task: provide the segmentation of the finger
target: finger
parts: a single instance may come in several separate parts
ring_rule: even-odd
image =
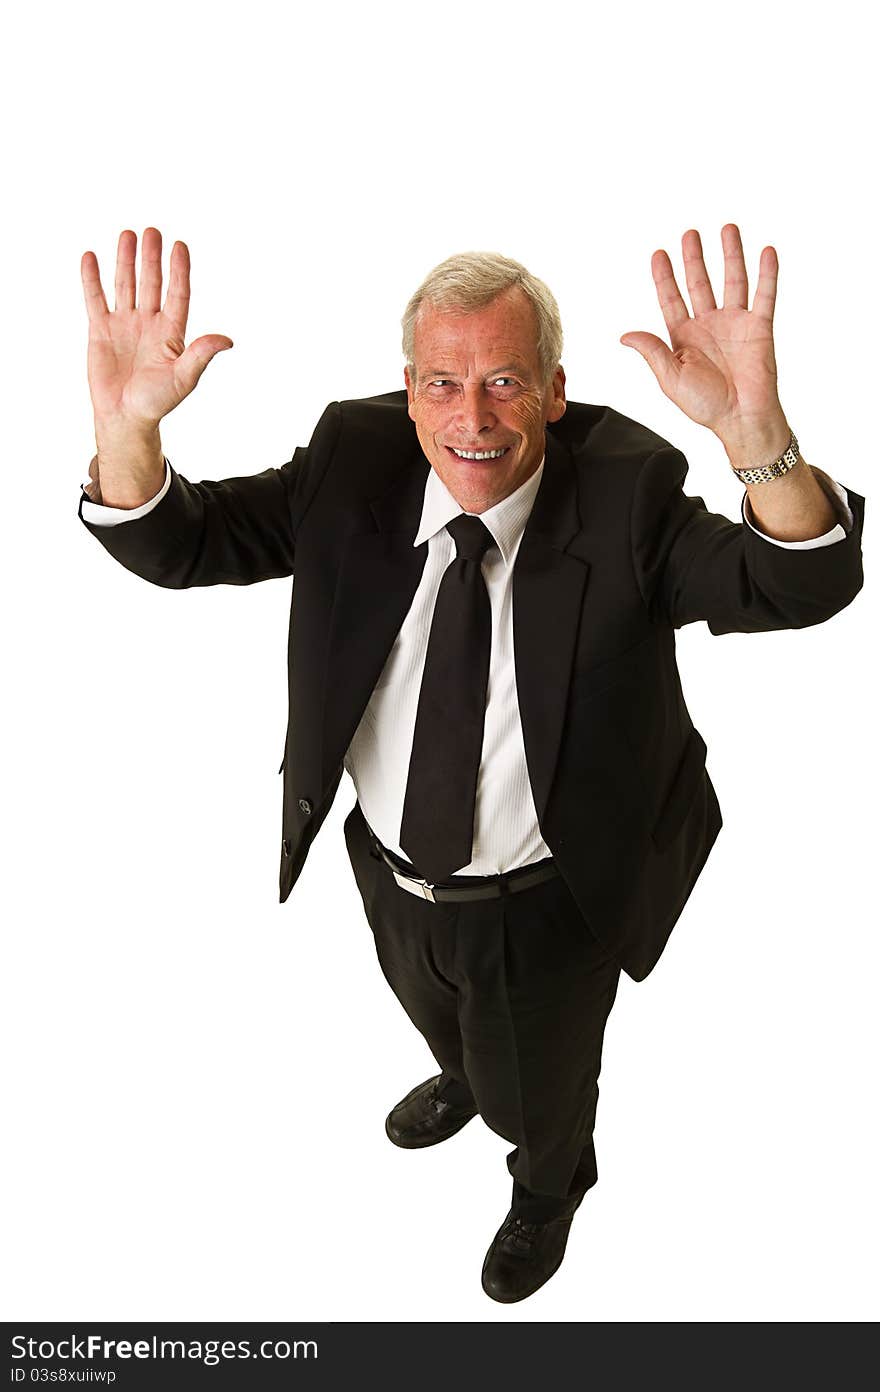
[[[695,316],[715,310],[717,305],[705,265],[700,235],[696,229],[690,229],[682,236],[682,250],[687,286]]]
[[[191,343],[178,360],[175,369],[175,375],[183,391],[187,394],[193,390],[205,368],[217,353],[233,346],[232,340],[223,335],[204,335]]]
[[[135,258],[137,242],[136,234],[129,228],[120,233],[118,245],[115,278],[115,311],[132,310],[135,304]]]
[[[723,308],[748,308],[748,282],[741,238],[738,227],[734,224],[726,224],[722,229],[721,233],[724,256],[725,275]]]
[[[144,230],[141,243],[141,268],[138,293],[138,307],[145,312],[159,312],[160,306],[162,276],[161,263],[162,241],[160,231],[152,226]]]
[[[659,302],[667,328],[671,335],[676,326],[689,318],[688,310],[679,290],[668,254],[662,249],[655,252],[652,257],[652,272]]]
[[[778,277],[778,258],[774,247],[768,246],[762,250],[759,266],[759,277],[753,304],[753,313],[772,324],[776,298]]]
[[[638,351],[651,368],[661,388],[666,395],[674,399],[674,392],[681,366],[679,361],[665,343],[657,336],[647,332],[637,331],[622,335],[619,340],[625,346],[631,347]]]
[[[190,261],[188,247],[184,242],[176,241],[172,248],[167,292],[163,309],[165,314],[172,322],[181,338],[185,339],[190,297]]]
[[[90,322],[97,321],[109,312],[101,282],[97,258],[93,252],[87,250],[81,258],[81,275],[87,311]]]

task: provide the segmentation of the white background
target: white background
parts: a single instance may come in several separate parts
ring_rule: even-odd
[[[255,0],[246,5],[158,3],[20,8],[5,41],[3,271],[5,744],[3,1317],[21,1319],[576,1321],[863,1320],[876,1317],[876,689],[871,690],[877,626],[870,543],[876,449],[876,221],[869,205],[875,152],[872,53],[855,4],[837,4],[831,22],[791,5],[613,7],[610,15],[571,6],[315,6],[304,15]],[[118,231],[153,224],[190,245],[194,282],[189,333],[226,332],[234,341],[162,429],[168,458],[191,481],[259,471],[287,460],[330,400],[402,387],[399,314],[428,268],[454,251],[488,247],[516,257],[549,282],[562,306],[569,396],[612,405],[677,443],[691,462],[686,490],[738,521],[741,490],[716,439],[673,407],[622,332],[664,329],[650,273],[651,252],[664,246],[681,272],[681,233],[697,226],[720,303],[720,227],[740,225],[753,292],[761,247],[774,244],[781,260],[776,322],[781,401],[807,459],[868,498],[867,586],[842,614],[810,630],[712,637],[702,623],[679,632],[678,657],[689,710],[706,741],[725,826],[657,969],[639,985],[624,976],[606,1034],[596,1140],[600,1177],[575,1219],[563,1268],[528,1302],[503,1308],[480,1290],[482,1257],[509,1206],[508,1145],[477,1120],[447,1145],[409,1154],[387,1143],[385,1113],[436,1066],[381,976],[341,836],[354,793],[347,777],[290,900],[277,903],[289,581],[171,593],[118,567],[75,516],[93,447],[79,256],[94,249],[110,296]]]

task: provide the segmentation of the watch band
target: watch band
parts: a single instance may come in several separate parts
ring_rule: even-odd
[[[742,482],[747,484],[768,482],[787,473],[794,465],[800,457],[798,441],[792,431],[789,445],[782,455],[769,465],[743,469],[733,468],[733,471]]]

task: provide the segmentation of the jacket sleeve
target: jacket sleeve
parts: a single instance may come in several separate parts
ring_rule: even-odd
[[[683,453],[667,443],[644,460],[634,486],[631,520],[631,546],[637,583],[653,620],[676,627],[704,619],[713,635],[807,627],[825,621],[848,605],[863,586],[861,539],[865,499],[849,487],[846,491],[854,522],[844,539],[829,546],[799,549],[779,547],[754,528],[708,511],[703,498],[686,495],[681,488],[689,466]]]
[[[214,481],[190,482],[168,464],[172,476],[166,494],[145,515],[110,526],[95,524],[83,517],[83,502],[90,501],[83,490],[78,515],[86,528],[120,564],[151,583],[173,589],[222,584],[242,585],[293,575],[296,533],[326,474],[340,433],[341,411],[338,401],[326,407],[307,447],[298,447],[287,464],[255,474]]]

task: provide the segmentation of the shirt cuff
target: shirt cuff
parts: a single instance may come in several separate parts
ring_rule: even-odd
[[[833,480],[828,480],[840,507],[836,509],[843,519],[827,532],[816,538],[794,541],[785,541],[769,536],[753,523],[748,493],[743,493],[742,504],[743,521],[767,541],[775,545],[788,549],[806,549],[827,546],[844,539],[853,526],[853,515],[848,502],[848,495],[845,488]]]
[[[156,495],[143,504],[132,509],[128,509],[102,505],[88,500],[87,484],[93,484],[93,480],[89,479],[86,484],[81,485],[83,493],[87,495],[81,502],[82,519],[95,525],[105,525],[109,526],[137,519],[146,515],[161,501],[170,486],[171,472],[169,463],[165,457],[165,479],[162,487]]]

